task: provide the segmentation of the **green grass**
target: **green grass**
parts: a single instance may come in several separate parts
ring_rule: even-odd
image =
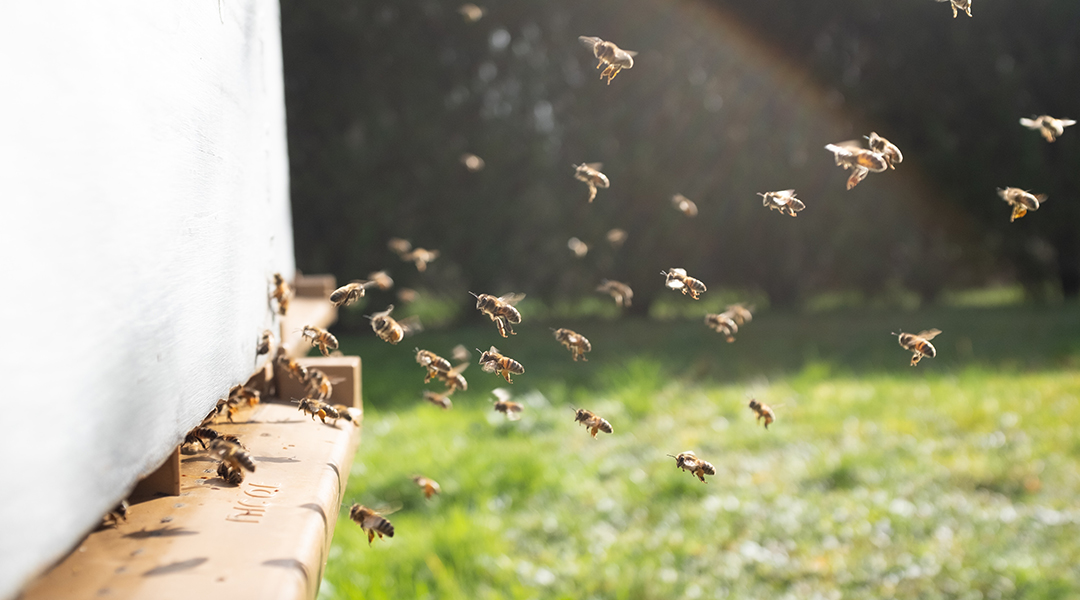
[[[327,598],[1059,598],[1080,595],[1080,438],[1072,430],[1080,417],[1080,311],[1076,307],[944,309],[914,313],[761,314],[729,345],[696,321],[638,321],[526,322],[512,339],[499,340],[493,326],[425,332],[394,347],[367,336],[341,340],[345,351],[363,356],[366,417],[361,448],[353,467],[345,504],[395,505],[396,538],[369,545],[359,527],[340,519],[319,597]],[[453,396],[454,409],[444,412],[420,400],[424,372],[411,358],[416,345],[447,355],[456,343],[485,348],[493,343],[527,367],[512,387],[473,366],[465,372],[471,389]],[[940,355],[910,369],[907,355],[888,334],[900,326],[909,332],[936,326],[946,332],[934,341]],[[593,340],[589,363],[574,363],[546,327],[569,326]],[[490,409],[490,389],[508,386],[526,406],[523,420],[512,424]],[[703,485],[664,455],[690,449],[715,465],[718,473]],[[592,409],[612,422],[616,433],[593,440],[573,419],[570,405]],[[778,421],[767,431],[756,424],[745,403],[751,395],[776,407]],[[443,494],[426,502],[408,477],[420,472],[441,482]]]

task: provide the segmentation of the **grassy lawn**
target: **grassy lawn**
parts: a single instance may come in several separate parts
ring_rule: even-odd
[[[1080,309],[1015,307],[999,309],[941,309],[907,313],[760,314],[731,345],[696,321],[602,320],[532,323],[527,313],[516,337],[498,340],[494,325],[422,333],[394,347],[367,336],[342,339],[343,350],[363,357],[365,417],[362,445],[352,470],[345,504],[396,505],[396,537],[368,546],[362,530],[346,518],[339,521],[319,598],[335,598],[1059,598],[1080,596],[1080,437],[1072,429],[1080,420]],[[412,360],[414,345],[447,355],[457,343],[484,349],[493,344],[526,366],[512,386],[472,365],[466,372],[470,391],[453,395],[454,409],[445,412],[422,401],[423,369]],[[909,356],[888,332],[939,327],[938,357],[909,368]],[[547,327],[570,327],[592,339],[588,363],[573,363]],[[522,421],[509,422],[490,408],[491,388],[508,386],[526,407]],[[714,464],[718,473],[703,485],[666,456],[688,449]],[[611,421],[616,433],[594,440],[574,421],[570,405],[591,409]],[[751,395],[777,408],[777,422],[766,432],[746,406]],[[442,483],[443,494],[426,502],[409,477],[421,473]]]

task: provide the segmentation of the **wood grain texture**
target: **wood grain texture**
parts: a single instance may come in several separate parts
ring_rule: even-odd
[[[294,271],[288,179],[278,5],[272,0],[221,0],[206,0],[160,3],[120,0],[104,4],[59,0],[8,6],[0,26],[0,78],[7,88],[0,96],[0,203],[0,248],[4,289],[0,327],[9,341],[0,352],[9,392],[0,439],[0,464],[12,474],[26,474],[5,484],[0,506],[0,599],[14,595],[26,580],[64,554],[144,475],[157,465],[227,389],[253,371],[258,334],[274,322],[266,300],[269,275],[278,270],[291,279]]]

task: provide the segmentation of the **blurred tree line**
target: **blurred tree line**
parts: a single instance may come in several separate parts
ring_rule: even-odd
[[[399,284],[468,301],[467,290],[500,294],[515,290],[546,300],[591,296],[602,277],[625,281],[635,289],[635,309],[643,312],[664,289],[660,270],[681,266],[714,289],[764,294],[772,305],[793,305],[819,292],[843,290],[878,299],[911,290],[930,302],[946,289],[1017,280],[1036,293],[1054,287],[1074,296],[1080,288],[1080,252],[1069,167],[1080,131],[1069,131],[1053,146],[1018,125],[1018,117],[1044,113],[1072,117],[1080,4],[1064,0],[974,7],[976,18],[953,20],[946,4],[876,0],[837,0],[827,3],[628,0],[491,0],[477,23],[461,18],[456,2],[429,0],[282,2],[286,92],[297,264],[305,272],[330,272],[347,281],[387,267]],[[871,175],[851,192],[823,144],[866,136],[872,128],[902,147],[906,159],[897,171]],[[606,86],[578,35],[598,36],[639,52],[635,65]],[[1012,224],[995,187],[1020,186],[1051,195],[1047,208]],[[443,253],[423,274],[398,259],[385,245],[395,235]],[[764,209],[756,193],[793,187],[808,206],[795,220]],[[571,164],[601,161],[612,183],[590,204]],[[696,200],[701,214],[692,220],[674,210],[669,199],[677,192]],[[482,156],[487,168],[470,173],[458,159],[466,151]],[[608,245],[604,234],[616,226],[629,232],[621,249]],[[592,249],[577,259],[566,246],[576,236]]]

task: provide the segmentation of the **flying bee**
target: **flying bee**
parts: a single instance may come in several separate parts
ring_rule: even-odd
[[[232,485],[240,485],[243,481],[244,476],[242,469],[236,468],[223,461],[218,464],[217,471],[217,475],[223,480]]]
[[[507,330],[511,335],[515,334],[510,324],[519,324],[521,320],[521,313],[513,306],[525,298],[525,294],[516,294],[512,293],[497,297],[487,294],[476,294],[468,292],[476,298],[476,308],[496,323],[498,331],[503,338],[507,337]]]
[[[764,419],[764,425],[765,429],[768,429],[769,425],[775,421],[775,415],[773,409],[769,406],[763,403],[756,401],[756,399],[751,399],[748,406],[756,415],[755,421],[759,423],[761,419]]]
[[[437,259],[441,253],[437,250],[429,250],[422,248],[415,248],[415,249],[401,256],[402,261],[413,262],[419,272],[426,272],[427,264]]]
[[[468,386],[467,381],[461,373],[468,367],[468,363],[462,363],[449,370],[437,373],[435,376],[447,386],[446,395],[448,396],[452,394],[456,391],[467,391]]]
[[[408,335],[423,330],[418,317],[412,316],[399,322],[390,316],[395,306],[390,304],[386,310],[374,314],[369,317],[373,330],[380,339],[395,345]]]
[[[385,291],[391,288],[394,284],[393,280],[385,270],[381,270],[367,274],[368,281],[380,290]]]
[[[401,256],[409,252],[412,248],[411,242],[406,239],[395,237],[388,239],[387,245],[388,249]]]
[[[509,391],[504,388],[497,388],[491,392],[497,397],[494,401],[494,410],[502,413],[506,415],[507,419],[513,421],[520,420],[524,405],[510,400],[511,395]]]
[[[269,353],[274,337],[271,331],[267,329],[261,334],[260,339],[257,345],[257,357]]]
[[[829,144],[824,147],[834,154],[835,163],[846,170],[850,169],[853,171],[847,182],[848,191],[853,188],[866,177],[869,172],[879,173],[888,169],[890,165],[883,154],[874,151],[861,148],[856,141],[849,141],[838,144]]]
[[[596,196],[598,188],[610,188],[609,178],[598,170],[604,165],[598,162],[596,163],[585,163],[578,165],[572,165],[575,170],[575,178],[585,183],[589,189],[588,203],[592,203]]]
[[[287,374],[301,384],[306,384],[309,378],[308,369],[294,359],[290,358],[283,354],[278,357],[277,363]]]
[[[956,18],[961,10],[965,12],[967,16],[971,17],[971,0],[934,0],[940,3],[951,2],[951,7],[954,14],[954,19]]]
[[[596,68],[607,65],[601,75],[601,79],[608,78],[608,85],[614,77],[623,69],[631,69],[634,63],[633,58],[638,52],[623,50],[611,42],[605,41],[597,37],[579,36],[579,41],[584,45],[592,50],[599,62]]]
[[[710,463],[700,459],[691,451],[681,452],[678,456],[668,454],[668,456],[676,459],[676,466],[684,471],[688,471],[699,478],[704,484],[705,480],[705,475],[715,475],[716,472],[714,466]]]
[[[350,283],[336,289],[329,297],[329,301],[337,307],[343,307],[352,304],[361,298],[365,296],[366,288],[375,284],[371,282],[360,280],[355,280]]]
[[[716,314],[707,314],[705,318],[705,324],[711,329],[725,336],[726,341],[729,343],[735,342],[735,335],[738,331],[738,326],[736,322],[727,312]]]
[[[753,306],[748,307],[741,303],[727,306],[724,312],[738,325],[742,325],[751,321]]]
[[[1076,124],[1076,120],[1066,119],[1057,119],[1047,115],[1041,115],[1032,119],[1020,118],[1020,124],[1025,127],[1032,130],[1039,131],[1047,142],[1053,142],[1064,133],[1064,128]]]
[[[613,429],[610,423],[606,420],[600,417],[594,413],[585,409],[575,409],[575,423],[582,422],[595,440],[598,431],[602,431],[609,434],[613,433]]]
[[[620,248],[626,240],[628,236],[627,232],[625,230],[618,228],[613,228],[607,232],[606,239],[613,248]]]
[[[117,505],[104,516],[102,525],[115,528],[118,527],[120,522],[126,520],[130,506],[126,499],[120,501]]]
[[[872,131],[870,135],[866,137],[870,150],[881,155],[890,169],[895,169],[894,165],[902,163],[903,159],[902,153],[897,146]]]
[[[426,368],[427,372],[424,383],[428,383],[431,379],[436,377],[438,373],[450,371],[452,367],[450,362],[446,359],[430,351],[416,348],[416,362]]]
[[[330,407],[338,414],[340,418],[350,422],[359,427],[362,415],[362,411],[356,407],[352,407],[341,404],[335,404]]]
[[[471,153],[465,153],[460,156],[460,161],[466,168],[469,172],[477,172],[481,170],[485,167],[485,161],[480,157]]]
[[[698,213],[698,209],[695,203],[681,194],[676,193],[672,198],[671,201],[675,208],[681,212],[686,216],[691,218],[696,217]]]
[[[307,325],[302,328],[302,337],[310,342],[314,346],[318,347],[323,356],[329,356],[331,350],[335,350],[339,348],[338,339],[320,326]]]
[[[589,250],[588,245],[576,237],[572,237],[567,241],[567,246],[574,254],[578,258],[584,258],[587,254]]]
[[[254,406],[260,403],[261,399],[261,393],[257,390],[253,390],[242,385],[238,385],[230,389],[228,403],[234,406],[238,406],[246,404],[249,406]]]
[[[245,450],[239,444],[221,439],[215,439],[210,444],[209,451],[220,458],[231,467],[238,469],[242,468],[252,472],[255,472],[255,463],[251,455]]]
[[[701,294],[707,291],[705,284],[699,280],[689,276],[683,268],[673,268],[666,272],[662,271],[660,273],[666,277],[665,285],[670,289],[675,290],[681,290],[684,295],[689,294],[694,300],[698,300]]]
[[[795,192],[792,188],[788,190],[776,191],[756,194],[763,197],[763,205],[771,210],[776,210],[783,214],[793,217],[797,216],[797,212],[801,211],[805,208],[805,204],[795,196]]]
[[[583,336],[571,330],[563,328],[553,330],[555,339],[572,352],[572,357],[575,362],[580,358],[587,362],[584,353],[591,351],[591,343]]]
[[[298,410],[310,415],[313,421],[318,416],[325,425],[327,417],[336,419],[341,417],[330,406],[319,400],[312,398],[305,398],[293,401],[298,402]]]
[[[307,370],[307,375],[303,382],[306,386],[308,393],[313,397],[319,400],[325,400],[331,398],[333,391],[333,383],[328,375],[318,369],[312,368]]]
[[[595,291],[606,293],[612,296],[617,305],[625,308],[630,306],[632,301],[633,293],[632,289],[627,284],[617,281],[604,279]]]
[[[901,332],[891,334],[898,336],[899,344],[906,350],[913,352],[913,356],[910,363],[914,368],[924,356],[932,358],[936,357],[936,348],[929,342],[942,332],[937,329],[932,329],[913,334]]]
[[[426,499],[430,499],[434,495],[441,493],[441,487],[436,481],[419,475],[416,475],[411,478],[423,491]]]
[[[428,390],[424,390],[423,394],[423,398],[427,401],[445,410],[452,409],[452,402],[448,395],[438,393]]]
[[[279,315],[285,315],[288,309],[289,303],[294,294],[294,289],[284,279],[280,273],[273,273],[273,288],[271,294],[271,299],[276,301],[278,305],[277,311]]]
[[[997,190],[999,196],[1012,206],[1012,214],[1010,222],[1014,222],[1017,218],[1021,218],[1029,211],[1033,211],[1038,210],[1042,203],[1046,202],[1049,197],[1045,194],[1034,195],[1020,188],[1008,187],[1006,188]]]
[[[451,351],[452,358],[457,362],[465,362],[471,360],[471,353],[463,344],[458,344]]]
[[[350,509],[349,514],[351,519],[362,527],[363,530],[367,533],[370,546],[376,534],[382,539],[384,535],[392,538],[394,535],[394,527],[389,521],[377,512],[364,506],[355,503]]]
[[[507,382],[513,384],[509,374],[523,374],[525,371],[523,365],[517,361],[503,355],[498,351],[496,347],[491,346],[490,351],[482,352],[479,363],[482,365],[482,371],[490,373],[496,373],[504,377]]]

